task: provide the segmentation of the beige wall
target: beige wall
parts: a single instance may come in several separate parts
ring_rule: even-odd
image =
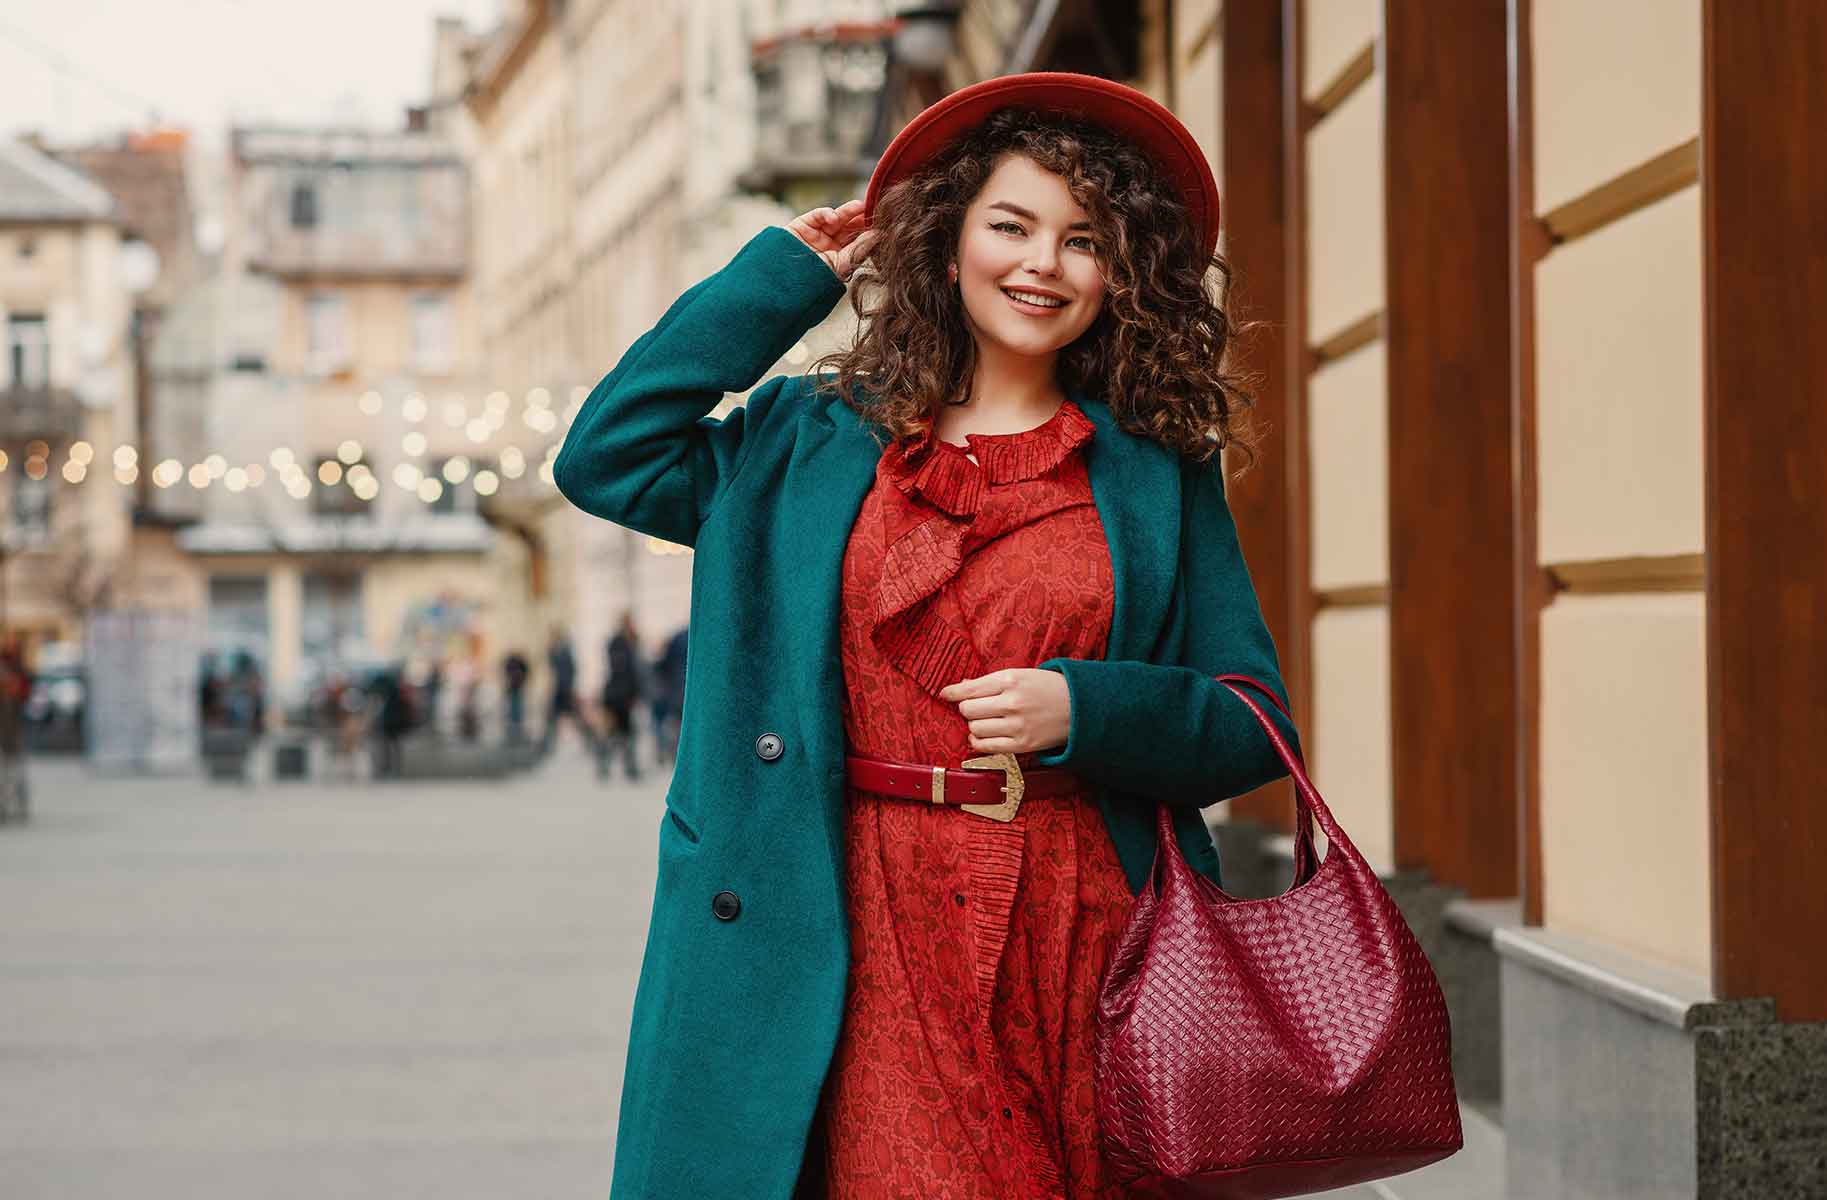
[[[1344,830],[1371,866],[1381,872],[1393,869],[1393,793],[1391,784],[1389,622],[1385,605],[1323,609],[1314,620],[1312,642],[1312,717],[1310,766],[1313,780]]]
[[[1384,303],[1384,212],[1383,189],[1382,82],[1380,74],[1372,77],[1313,129],[1306,142],[1308,217],[1308,340],[1319,343],[1357,321],[1381,310]]]
[[[1323,92],[1352,58],[1369,42],[1381,36],[1382,0],[1305,0],[1301,27],[1304,61],[1303,97],[1311,101]]]
[[[1546,212],[1698,134],[1701,74],[1700,0],[1536,0],[1532,3],[1536,211]]]
[[[1649,207],[1557,248],[1537,268],[1536,290],[1539,543],[1543,562],[1699,552],[1703,546],[1700,217],[1698,187],[1691,186]]]
[[[1541,618],[1540,753],[1541,873],[1545,925],[1702,974],[1710,969],[1705,602],[1702,591],[1662,592],[1633,568],[1630,559],[1703,553],[1702,296],[1699,189],[1693,185],[1555,247],[1535,270],[1538,550],[1544,565],[1601,561],[1607,591],[1555,596]],[[1625,0],[1600,6],[1568,0],[1535,0],[1533,35],[1537,213],[1587,193],[1698,135],[1700,77],[1699,0]]]
[[[1317,369],[1307,379],[1311,585],[1316,591],[1381,585],[1388,580],[1387,367],[1384,346],[1377,340]],[[1321,608],[1311,629],[1312,759],[1316,781],[1343,827],[1371,865],[1383,871],[1394,867],[1390,733],[1389,622],[1386,603]],[[1384,307],[1385,273],[1382,78],[1379,70],[1313,127],[1305,141],[1307,344],[1316,345]],[[1320,94],[1379,31],[1381,6],[1376,0],[1310,1],[1304,5],[1305,94]]]
[[[1382,584],[1388,580],[1388,530],[1387,363],[1384,345],[1378,340],[1314,371],[1308,381],[1312,586],[1321,589]]]
[[[1552,929],[1592,938],[1702,974],[1710,970],[1709,869],[1707,828],[1704,600],[1700,593],[1562,596],[1543,615],[1541,633],[1541,806],[1544,924]]]

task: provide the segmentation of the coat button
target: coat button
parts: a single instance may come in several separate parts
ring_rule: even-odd
[[[784,745],[783,741],[777,733],[767,732],[756,739],[755,750],[759,757],[766,761],[772,761],[780,757],[783,751]]]
[[[712,912],[719,920],[726,921],[734,920],[740,912],[741,904],[739,897],[733,892],[725,890],[716,894],[712,901]]]

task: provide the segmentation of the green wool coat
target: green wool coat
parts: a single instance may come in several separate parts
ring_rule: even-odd
[[[695,549],[690,610],[691,645],[679,751],[659,828],[657,880],[624,1077],[612,1191],[620,1200],[787,1200],[793,1193],[818,1096],[839,1034],[849,954],[843,863],[844,777],[839,608],[842,553],[880,457],[861,416],[835,396],[813,396],[810,376],[759,378],[844,297],[847,288],[820,257],[781,226],[756,234],[725,267],[687,290],[588,395],[553,466],[558,490],[587,513]],[[1114,613],[1104,660],[1052,659],[1033,665],[1063,672],[1071,694],[1068,742],[1038,762],[1073,769],[1089,781],[1132,889],[1140,889],[1152,864],[1154,800],[1173,804],[1182,848],[1193,867],[1216,879],[1217,855],[1199,809],[1279,777],[1286,772],[1246,707],[1210,677],[1226,671],[1254,675],[1282,693],[1275,648],[1263,622],[1217,471],[1117,428],[1107,403],[1070,390],[1097,430],[1083,451],[1114,569]],[[706,415],[725,394],[755,387],[746,404],[720,421]],[[734,920],[713,914],[713,898],[731,891],[741,902]]]

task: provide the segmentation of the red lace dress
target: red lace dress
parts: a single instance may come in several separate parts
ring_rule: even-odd
[[[1012,823],[850,788],[845,830],[852,957],[843,1026],[812,1137],[800,1195],[845,1200],[1002,1200],[1051,1197],[1085,1200],[1122,1194],[1106,1181],[1093,1100],[1093,1018],[1098,982],[1133,899],[1090,791],[1027,800]],[[1114,598],[1108,550],[1079,449],[1096,428],[1070,400],[1041,426],[1013,434],[967,435],[969,449],[927,435],[890,444],[850,536],[843,567],[841,635],[847,739],[857,753],[953,767],[972,756],[966,719],[935,693],[954,682],[1006,667],[1032,667],[1051,656],[1102,657]]]

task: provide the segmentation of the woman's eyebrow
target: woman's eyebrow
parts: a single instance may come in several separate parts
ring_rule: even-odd
[[[1003,209],[1030,221],[1038,221],[1038,217],[1033,213],[1011,202],[1001,201],[991,202],[987,207],[994,209]],[[1093,227],[1089,221],[1079,221],[1067,227],[1072,230],[1084,229],[1088,230]]]

